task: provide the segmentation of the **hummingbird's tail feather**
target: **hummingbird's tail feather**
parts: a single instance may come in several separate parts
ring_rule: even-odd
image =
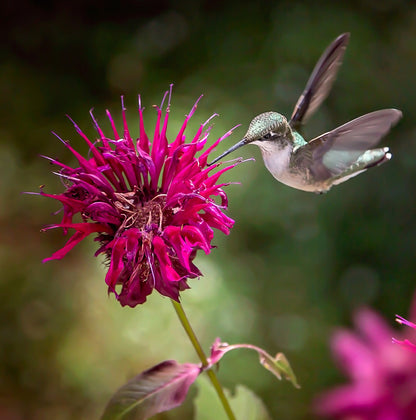
[[[351,178],[355,173],[383,163],[391,158],[388,148],[378,148],[372,149],[399,119],[402,115],[400,111],[393,109],[384,109],[367,114],[353,120],[329,132],[322,134],[296,150],[291,160],[296,167],[307,168],[313,180],[321,182],[344,179],[346,175]]]
[[[385,148],[381,148],[369,150],[364,153],[360,158],[365,157],[365,160],[370,160],[370,162],[366,164],[366,169],[373,167],[378,166],[392,159],[392,155],[389,151],[389,147],[383,147]]]
[[[380,165],[388,161],[393,157],[389,150],[388,146],[383,148],[380,148],[368,150],[359,156],[355,163],[353,164],[346,170],[332,179],[332,184],[337,185],[365,171],[370,168]]]

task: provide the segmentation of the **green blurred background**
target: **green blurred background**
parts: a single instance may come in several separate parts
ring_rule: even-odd
[[[315,63],[326,46],[341,32],[351,31],[351,39],[341,71],[329,98],[310,122],[305,134],[315,136],[362,114],[386,107],[401,108],[405,117],[382,143],[391,147],[393,160],[320,196],[295,190],[277,183],[264,168],[258,148],[249,146],[236,155],[257,158],[228,173],[225,179],[242,183],[227,187],[230,200],[229,215],[237,221],[229,237],[216,233],[217,248],[208,256],[198,255],[196,262],[207,276],[190,282],[192,289],[183,294],[183,303],[206,350],[217,336],[230,343],[251,342],[271,352],[283,351],[291,361],[303,389],[297,391],[288,383],[278,381],[258,365],[256,354],[243,350],[229,353],[220,365],[219,378],[229,389],[242,382],[263,398],[274,419],[310,419],[313,396],[344,380],[331,361],[328,340],[335,326],[350,325],[353,310],[365,304],[377,309],[392,325],[395,313],[407,315],[415,283],[415,206],[416,144],[415,140],[416,2],[390,0],[238,2],[206,1],[58,1],[32,2],[24,1],[4,3],[0,71],[0,187],[1,257],[0,354],[0,418],[5,419],[97,419],[113,390],[137,373],[165,359],[197,362],[194,352],[180,328],[170,303],[154,293],[145,305],[133,309],[120,307],[112,296],[107,298],[103,260],[92,257],[96,245],[90,240],[74,249],[63,261],[40,263],[67,240],[57,231],[39,233],[41,226],[59,221],[57,202],[20,193],[37,190],[44,183],[46,192],[59,192],[63,188],[40,153],[73,163],[72,157],[51,133],[52,129],[85,153],[85,147],[64,114],[70,114],[91,138],[96,135],[87,111],[93,107],[98,120],[103,122],[108,107],[119,120],[120,94],[125,95],[132,132],[138,128],[136,114],[137,94],[141,92],[147,129],[151,131],[155,113],[150,106],[158,103],[171,82],[175,83],[169,132],[172,136],[198,96],[204,94],[187,135],[216,111],[210,142],[238,123],[243,125],[221,145],[220,152],[241,138],[251,119],[260,112],[275,110],[289,115]],[[191,418],[193,390],[184,406],[157,419]]]

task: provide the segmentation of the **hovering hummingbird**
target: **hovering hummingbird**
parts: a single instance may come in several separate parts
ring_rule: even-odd
[[[401,111],[394,109],[385,109],[372,112],[357,118],[331,131],[325,133],[307,142],[299,132],[300,128],[316,110],[329,93],[343,58],[351,34],[345,33],[337,37],[324,52],[317,63],[296,105],[289,121],[282,115],[273,111],[260,114],[253,119],[244,138],[209,164],[213,164],[233,151],[247,144],[256,144],[260,149],[266,167],[277,180],[287,185],[301,190],[322,193],[327,191],[333,186],[341,183],[365,171],[370,167],[377,166],[391,159],[388,147],[372,149],[389,130],[402,116]]]

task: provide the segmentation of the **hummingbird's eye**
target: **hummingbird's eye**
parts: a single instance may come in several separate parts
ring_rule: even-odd
[[[274,140],[279,137],[280,137],[280,134],[276,132],[270,131],[263,135],[262,140]]]

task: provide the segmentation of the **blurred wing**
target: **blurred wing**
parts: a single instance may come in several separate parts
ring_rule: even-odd
[[[362,153],[376,145],[380,140],[401,117],[402,113],[398,110],[394,109],[385,109],[366,114],[347,123],[310,141],[310,142],[296,150],[293,156],[294,163],[303,167],[309,168],[310,172],[316,179],[321,180],[341,174],[355,162]]]
[[[336,38],[323,53],[316,65],[312,73],[302,94],[297,102],[289,122],[292,128],[298,129],[312,115],[322,102],[328,95],[337,74],[339,68],[341,64],[350,35],[349,33],[344,33]]]

